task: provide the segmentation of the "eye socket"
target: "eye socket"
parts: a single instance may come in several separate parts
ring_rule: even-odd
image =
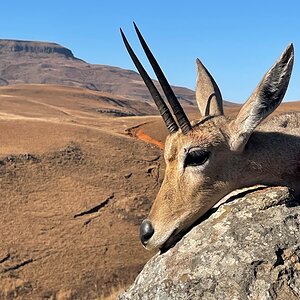
[[[192,166],[198,166],[202,165],[208,160],[210,153],[210,152],[204,150],[196,149],[198,150],[193,150],[187,153],[184,164],[184,167]]]

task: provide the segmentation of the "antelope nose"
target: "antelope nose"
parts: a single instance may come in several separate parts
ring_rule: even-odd
[[[148,241],[152,236],[154,233],[154,229],[150,221],[146,219],[146,220],[143,221],[140,227],[140,238],[143,245],[146,245]]]

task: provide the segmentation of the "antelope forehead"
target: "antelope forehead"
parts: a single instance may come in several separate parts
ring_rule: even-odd
[[[177,132],[173,134],[168,136],[165,143],[164,152],[164,156],[166,161],[170,161],[175,160],[177,155],[179,146],[181,141],[181,137],[179,133],[180,132]]]
[[[199,123],[194,126],[192,131],[191,134],[193,138],[194,141],[199,143],[199,145],[207,146],[207,147],[216,145],[224,142],[228,139],[227,134],[228,136],[227,130],[228,132],[228,120],[223,116],[219,116],[221,117],[215,117],[210,120],[208,120],[203,124]]]
[[[221,143],[224,141],[224,137],[221,131],[217,129],[212,130],[212,128],[196,128],[190,132],[186,135],[179,134],[175,134],[168,137],[165,144],[164,154],[165,160],[170,162],[176,160],[177,160],[178,156],[181,156],[180,153],[183,153],[193,147],[197,147],[205,149],[208,149]]]
[[[219,127],[213,126],[197,126],[195,127],[194,127],[190,134],[189,139],[191,144],[186,146],[194,147],[197,146],[204,149],[208,149],[223,142],[224,140],[224,136]]]

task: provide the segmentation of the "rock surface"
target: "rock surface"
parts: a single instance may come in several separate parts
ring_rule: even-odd
[[[132,299],[270,299],[300,299],[300,204],[286,187],[273,187],[250,193],[242,197],[223,204],[210,217],[194,228],[179,242],[171,249],[163,254],[154,256],[145,266],[130,289],[118,298],[119,300]]]

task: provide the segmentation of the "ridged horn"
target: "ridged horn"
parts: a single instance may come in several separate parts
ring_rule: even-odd
[[[161,69],[148,46],[145,41],[138,28],[136,24],[133,22],[135,29],[142,46],[147,57],[154,71],[168,101],[171,107],[183,134],[187,134],[191,129],[192,127],[185,113],[173,91]]]
[[[146,85],[159,111],[168,129],[171,134],[177,131],[178,131],[178,127],[172,115],[157,89],[151,79],[135,54],[126,37],[121,28],[120,29],[121,35],[126,48],[138,71]]]

